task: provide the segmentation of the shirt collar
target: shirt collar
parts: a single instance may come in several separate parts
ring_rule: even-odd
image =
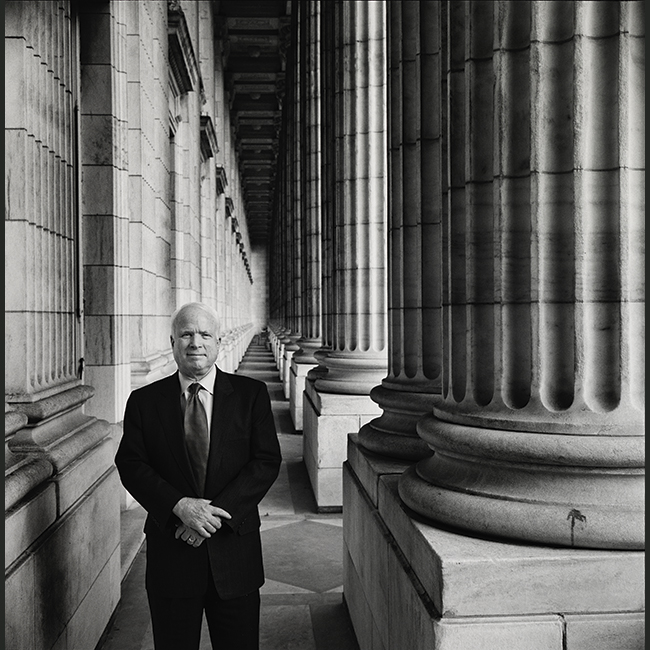
[[[202,378],[198,383],[213,396],[216,375],[216,365],[213,365],[209,373]],[[179,370],[179,379],[183,395],[187,392],[188,387],[195,382],[195,380],[187,377]]]

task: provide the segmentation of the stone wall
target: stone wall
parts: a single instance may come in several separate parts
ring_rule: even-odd
[[[125,402],[131,390],[174,371],[169,341],[169,315],[183,302],[202,299],[222,314],[223,344],[218,362],[227,370],[235,370],[254,332],[252,321],[265,322],[265,292],[252,282],[264,283],[266,260],[251,253],[223,74],[221,43],[216,37],[212,2],[75,2],[7,2],[5,4],[6,91],[5,156],[6,361],[5,366],[5,579],[7,648],[36,650],[95,647],[120,599],[120,582],[127,567],[120,559],[120,511],[133,503],[120,484],[113,463]]]

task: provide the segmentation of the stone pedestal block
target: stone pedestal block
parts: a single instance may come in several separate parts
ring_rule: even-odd
[[[307,375],[311,369],[317,367],[317,364],[296,363],[295,359],[292,358],[290,378],[290,392],[289,396],[290,406],[290,412],[296,431],[303,431],[303,395]]]
[[[5,565],[6,569],[16,562],[23,552],[33,544],[56,520],[56,490],[54,484],[48,483],[32,492],[29,497],[5,513]],[[7,584],[4,592],[7,593]]]
[[[33,650],[95,647],[119,601],[120,579],[120,512],[121,488],[113,462],[114,447],[109,424],[83,413],[84,405],[94,392],[89,386],[74,386],[66,390],[35,400],[15,404],[16,412],[6,415],[6,424],[13,435],[6,445],[12,459],[16,459],[6,476],[10,492],[6,501],[5,520],[5,589],[8,605],[6,612],[6,642],[8,647]],[[22,419],[12,423],[20,414]]]
[[[408,464],[384,459],[360,447],[356,434],[349,439],[348,461],[344,465],[344,553],[346,565],[344,593],[361,650],[391,650],[397,648],[449,650],[500,650],[507,649],[576,650],[588,648],[625,650],[642,647],[644,630],[643,615],[644,606],[643,553],[636,551],[614,551],[556,548],[478,539],[414,520],[396,493],[399,476]]]
[[[291,392],[292,364],[292,359],[296,350],[286,347],[284,354],[284,359],[282,369],[282,376],[283,392],[286,399],[290,399]]]
[[[314,493],[319,511],[339,511],[342,506],[342,465],[346,458],[347,436],[377,416],[380,408],[367,396],[320,393],[314,388],[313,381],[306,380],[303,405],[303,455]]]

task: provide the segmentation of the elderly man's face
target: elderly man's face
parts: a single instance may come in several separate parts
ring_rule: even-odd
[[[207,374],[215,363],[217,358],[219,347],[218,325],[210,314],[198,307],[188,307],[178,314],[175,321],[171,340],[174,358],[180,371],[189,378],[200,379]]]

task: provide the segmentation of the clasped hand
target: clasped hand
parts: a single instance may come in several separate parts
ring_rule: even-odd
[[[176,539],[180,538],[192,546],[198,547],[204,540],[208,538],[222,526],[222,519],[231,519],[231,515],[223,509],[213,505],[207,499],[187,497],[183,497],[174,507],[172,511],[183,523],[177,527],[175,534]]]

